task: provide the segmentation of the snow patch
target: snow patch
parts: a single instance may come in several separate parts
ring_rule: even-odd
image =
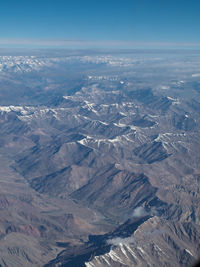
[[[170,100],[175,101],[177,101],[177,99],[173,98],[168,96],[167,98]]]
[[[112,250],[108,253],[108,254],[113,261],[116,261],[122,264],[125,264],[116,253]]]
[[[195,73],[191,75],[193,76],[191,77],[200,77],[200,73]]]
[[[138,250],[142,252],[142,254],[147,254],[145,252],[141,247],[137,247]]]
[[[161,86],[160,85],[160,89],[165,90],[167,90],[171,87],[167,86],[163,86],[165,85]]]
[[[193,257],[195,256],[191,253],[191,251],[190,250],[186,249],[184,250]]]

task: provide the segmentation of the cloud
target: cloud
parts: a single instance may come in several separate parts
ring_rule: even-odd
[[[124,244],[129,244],[134,243],[134,239],[133,237],[123,238],[118,237],[111,239],[107,240],[107,243],[110,245],[119,246],[117,245]]]
[[[137,218],[147,216],[147,215],[156,216],[158,215],[158,211],[154,208],[150,209],[152,210],[147,211],[144,207],[141,206],[136,208],[133,211],[131,218]],[[137,240],[136,241],[135,237],[129,237],[125,238],[117,237],[116,238],[110,239],[107,240],[107,244],[117,246],[121,244],[132,244],[136,242]],[[147,232],[145,232],[145,235],[159,234],[163,232],[163,231],[155,229],[154,229]]]
[[[144,207],[137,207],[133,212],[132,217],[137,217],[135,218],[142,217],[148,215],[148,214],[145,209]]]
[[[137,41],[115,40],[80,40],[58,39],[39,39],[17,38],[0,38],[0,45],[3,46],[17,46],[50,47],[60,47],[81,48],[92,47],[99,48],[103,47],[112,48],[110,47],[117,48],[199,48],[200,46],[200,42],[194,43],[171,42],[141,42]]]
[[[154,207],[153,206],[150,210],[149,208],[148,210],[141,206],[142,207],[138,207],[135,209],[133,211],[131,218],[137,218],[147,216],[147,215],[152,216],[158,216],[159,214],[156,208]]]

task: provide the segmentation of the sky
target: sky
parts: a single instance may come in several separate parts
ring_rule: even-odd
[[[162,47],[166,46],[200,48],[200,0],[0,0],[0,46],[17,46],[21,47],[32,46],[41,47],[46,46],[59,47],[114,47],[129,48],[137,46],[140,47]]]

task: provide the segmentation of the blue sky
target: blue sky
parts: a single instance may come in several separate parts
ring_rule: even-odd
[[[127,47],[138,46],[182,46],[200,47],[200,0],[25,0],[0,0],[0,46],[10,45],[17,46],[67,46],[71,47],[86,46],[111,46]]]

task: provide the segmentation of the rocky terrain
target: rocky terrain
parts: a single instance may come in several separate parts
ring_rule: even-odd
[[[6,266],[135,266],[191,266],[200,256],[200,209],[199,205],[200,193],[200,133],[200,82],[199,78],[200,56],[199,51],[129,51],[125,53],[104,51],[30,51],[29,54],[0,55],[0,177],[0,266]]]

